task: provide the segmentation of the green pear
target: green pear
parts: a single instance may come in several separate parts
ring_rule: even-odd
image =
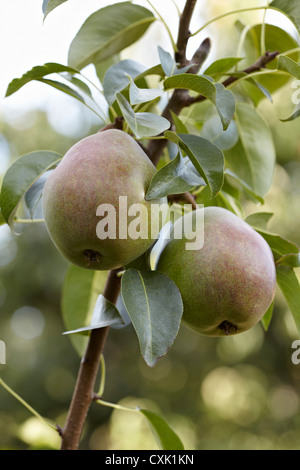
[[[155,217],[151,220],[151,209],[158,210],[160,201],[145,201],[145,194],[156,169],[138,143],[128,134],[120,130],[110,129],[87,137],[75,144],[66,154],[47,180],[43,193],[43,209],[46,226],[54,244],[64,257],[72,263],[84,268],[96,270],[105,270],[123,267],[147,251],[154,242],[160,231],[159,220]],[[136,204],[143,210],[127,214],[127,209]],[[98,235],[101,223],[102,235]],[[139,236],[139,225],[143,227]],[[131,223],[131,237],[129,229]]]
[[[232,335],[246,331],[255,325],[264,315],[274,299],[276,283],[276,275],[274,259],[270,248],[266,241],[251,227],[244,221],[232,213],[222,208],[216,207],[208,207],[190,213],[177,220],[158,257],[156,269],[172,279],[181,292],[184,306],[183,323],[192,329],[204,335],[213,336]],[[200,231],[204,228],[204,242],[202,248],[196,250],[186,249],[186,243],[190,241],[193,231]],[[179,223],[183,224],[183,238],[175,238],[174,234]],[[200,222],[204,215],[204,226]],[[202,234],[198,233],[199,239]]]

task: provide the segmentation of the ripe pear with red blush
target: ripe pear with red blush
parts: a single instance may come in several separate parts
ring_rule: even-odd
[[[228,336],[244,332],[258,323],[266,312],[274,299],[276,283],[276,273],[273,255],[267,242],[250,226],[243,220],[231,212],[220,207],[209,207],[189,213],[176,221],[170,239],[166,240],[157,262],[156,269],[170,277],[178,287],[182,295],[184,308],[183,317],[183,324],[204,335],[211,336]],[[180,240],[174,237],[176,225],[185,221],[182,227],[202,227],[201,223],[196,224],[197,220],[204,216],[204,243],[202,248],[197,250],[186,250],[186,243],[191,241],[191,233],[186,233]]]
[[[43,193],[43,209],[46,226],[54,244],[64,257],[72,263],[81,267],[96,270],[107,270],[123,267],[146,252],[158,236],[160,228],[156,218],[154,216],[155,223],[151,225],[151,213],[152,203],[158,205],[161,200],[145,201],[145,194],[156,169],[140,145],[129,135],[121,130],[110,129],[87,137],[75,144],[66,154],[46,182]],[[134,204],[140,204],[144,210],[141,216],[147,227],[147,236],[132,238],[128,234],[123,222],[121,237],[120,230],[121,220],[131,222],[133,218],[127,217],[126,208],[120,206],[120,197],[126,197],[126,203],[128,208]],[[104,216],[105,208],[109,208],[116,222],[115,230],[108,232],[107,238],[100,239],[97,230],[100,219],[98,209],[100,205],[103,209],[100,215]]]

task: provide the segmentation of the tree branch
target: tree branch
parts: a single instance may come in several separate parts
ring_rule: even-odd
[[[211,42],[210,38],[206,38],[201,44],[194,54],[190,62],[191,63],[191,67],[188,71],[188,73],[197,74],[205,61],[210,51],[211,47]]]
[[[81,362],[76,384],[65,426],[61,433],[62,437],[61,450],[76,450],[78,447],[83,428],[90,405],[93,400],[94,386],[99,368],[100,357],[102,353],[109,329],[109,327],[92,330],[86,352]],[[121,279],[118,275],[118,270],[114,270],[109,273],[103,295],[106,299],[115,304],[119,295]]]
[[[180,18],[178,36],[177,43],[177,47],[178,51],[175,56],[176,61],[180,63],[183,66],[187,65],[186,50],[188,41],[190,37],[191,33],[189,29],[191,20],[197,0],[187,0],[183,11]]]
[[[107,130],[114,129],[123,130],[124,118],[120,116],[117,116],[115,119],[114,123],[109,124],[99,130],[98,132],[103,132]]]
[[[172,126],[173,121],[171,115],[171,111],[178,115],[185,108],[197,103],[203,102],[207,99],[204,95],[200,95],[193,97],[189,96],[188,90],[180,89],[176,89],[174,92],[162,114],[162,116],[169,120]],[[280,52],[277,51],[273,52],[267,52],[257,60],[254,64],[243,70],[244,73],[249,74],[260,70],[276,58],[279,53]],[[168,142],[167,140],[158,140],[156,141],[151,141],[148,146],[148,154],[153,163],[157,165],[161,155]],[[196,52],[194,56],[202,57],[202,63],[203,63],[209,53],[210,45],[210,39],[205,39]],[[226,87],[238,80],[238,77],[231,76],[222,83]],[[200,68],[202,64],[199,63],[191,68],[188,73],[197,73],[197,67]]]
[[[190,96],[188,90],[182,89],[175,89],[162,114],[162,116],[170,121],[170,126],[172,126],[173,122],[171,111],[178,116],[183,108],[189,105]],[[210,39],[206,38],[201,44],[195,53],[191,61],[191,68],[189,69],[189,73],[197,73],[206,59],[210,51],[211,43]],[[162,153],[168,142],[168,141],[164,139],[162,140],[156,140],[150,141],[147,149],[147,153],[152,161],[156,167]],[[182,50],[186,61],[185,51]],[[186,28],[188,23],[184,22]]]
[[[265,68],[267,64],[274,60],[279,54],[279,50],[274,52],[267,52],[257,60],[254,64],[247,68],[243,70],[244,73],[249,74],[259,71],[263,68]],[[230,77],[222,83],[226,87],[238,80],[238,78],[236,77]]]
[[[262,56],[253,64],[247,68],[241,71],[246,74],[250,74],[265,68],[267,64],[274,60],[278,56],[279,50],[274,52],[267,52]],[[186,107],[190,106],[193,104],[202,102],[207,99],[203,95],[199,95],[195,97],[190,97],[188,102],[186,102]],[[231,76],[221,83],[226,87],[228,87],[239,79],[239,77]]]
[[[168,196],[168,201],[171,203],[179,202],[182,201],[191,205],[194,211],[195,210],[200,209],[196,202],[196,198],[189,192],[184,192],[186,193],[178,194],[175,195],[175,194]]]

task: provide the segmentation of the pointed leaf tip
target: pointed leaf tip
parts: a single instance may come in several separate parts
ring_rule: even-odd
[[[37,151],[23,156],[16,160],[9,168],[4,176],[1,189],[0,198],[0,204],[2,215],[6,222],[12,227],[14,223],[14,217],[18,207],[23,197],[28,190],[41,175],[58,164],[62,157],[55,152],[45,151]]]
[[[141,408],[140,413],[144,415],[147,420],[151,430],[158,444],[160,449],[165,450],[185,450],[182,442],[178,436],[164,419],[158,414],[148,410],[142,409]]]
[[[96,329],[103,328],[114,325],[124,325],[124,322],[115,305],[110,302],[101,294],[100,294],[97,299],[93,312],[91,321],[89,325],[78,329],[65,332],[62,334],[69,334],[86,333],[89,331]]]
[[[122,297],[126,308],[138,337],[142,354],[148,366],[153,367],[157,362],[161,358],[167,353],[174,341],[179,330],[183,310],[183,306],[180,292],[174,283],[165,275],[156,271],[140,271],[133,269],[129,269],[123,274],[121,287]]]

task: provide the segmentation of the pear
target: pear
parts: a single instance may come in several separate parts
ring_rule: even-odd
[[[233,335],[244,332],[254,326],[264,315],[274,299],[276,284],[276,273],[273,255],[269,246],[262,236],[244,221],[230,211],[217,207],[206,207],[190,213],[175,222],[173,231],[165,242],[156,264],[156,269],[172,279],[181,292],[184,306],[183,323],[192,329],[204,335],[211,336]],[[204,243],[202,249],[192,250],[186,250],[186,243],[191,241],[191,231],[198,225],[200,231],[202,224],[196,224],[204,215]],[[174,237],[176,225],[183,222],[184,235],[180,240]]]
[[[159,219],[155,217],[151,220],[151,210],[158,210],[161,200],[145,201],[145,194],[156,169],[139,144],[130,135],[120,130],[110,129],[82,139],[69,150],[47,180],[43,193],[43,208],[45,223],[51,238],[60,253],[70,262],[84,268],[96,270],[116,269],[126,265],[147,251],[154,242],[160,231]],[[128,215],[127,210],[135,203],[143,210]],[[130,224],[134,224],[131,237],[127,229]],[[102,228],[100,236],[98,228],[102,222]],[[139,224],[143,227],[139,234]]]

